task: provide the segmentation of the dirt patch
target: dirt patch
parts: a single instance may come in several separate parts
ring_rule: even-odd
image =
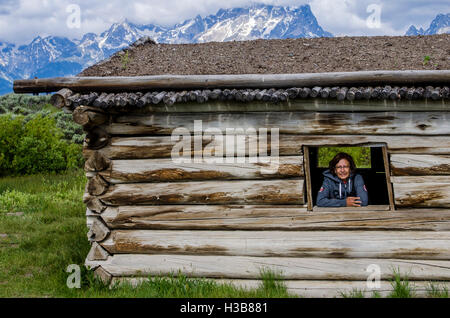
[[[129,49],[128,60],[124,61],[124,51],[118,52],[108,60],[99,63],[84,70],[79,76],[134,76],[176,74],[182,75],[207,74],[260,74],[305,73],[376,70],[435,70],[450,69],[450,34],[426,36],[408,36],[346,37],[303,39],[236,41],[230,42],[213,42],[197,44],[155,44],[149,43]]]

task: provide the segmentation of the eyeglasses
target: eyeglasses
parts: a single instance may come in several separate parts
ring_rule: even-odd
[[[342,169],[340,170],[346,170],[350,168],[349,166],[338,166],[334,167],[336,168],[336,170]]]

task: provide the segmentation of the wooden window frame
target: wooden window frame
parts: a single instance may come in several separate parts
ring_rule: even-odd
[[[395,206],[394,201],[392,184],[390,179],[391,173],[390,169],[388,153],[386,144],[371,144],[359,146],[351,145],[343,145],[340,144],[336,145],[303,145],[303,153],[305,182],[306,192],[307,210],[313,212],[313,197],[311,179],[311,172],[309,150],[310,147],[378,147],[382,149],[382,153],[385,171],[386,180],[386,184],[388,192],[389,204],[389,211],[395,211]],[[345,208],[348,209],[348,207]]]

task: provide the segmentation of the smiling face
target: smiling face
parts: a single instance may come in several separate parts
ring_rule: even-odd
[[[349,161],[345,159],[342,159],[336,164],[335,169],[335,174],[342,180],[346,180],[350,175],[350,165]]]

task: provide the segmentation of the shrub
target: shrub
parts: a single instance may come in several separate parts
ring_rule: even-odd
[[[71,144],[63,139],[63,131],[57,126],[54,118],[40,114],[35,115],[29,118],[21,115],[6,114],[0,116],[0,175],[17,174],[33,174],[41,172],[56,172],[71,168],[80,167],[83,161],[81,153],[81,145],[77,145]]]

